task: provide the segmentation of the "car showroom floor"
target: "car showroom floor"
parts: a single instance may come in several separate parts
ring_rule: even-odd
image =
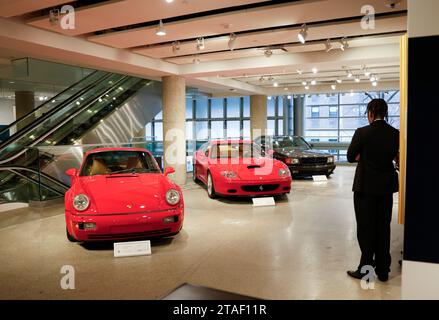
[[[0,219],[0,299],[158,299],[185,282],[266,299],[400,299],[401,272],[398,262],[402,245],[402,227],[397,224],[397,209],[395,205],[392,234],[393,263],[390,281],[384,284],[377,282],[373,290],[362,290],[359,281],[349,278],[346,274],[347,269],[355,268],[359,258],[352,201],[351,185],[355,167],[339,166],[329,182],[319,183],[307,180],[294,181],[292,192],[288,198],[277,203],[275,207],[253,207],[249,200],[209,200],[203,188],[191,182],[185,188],[186,219],[183,231],[173,240],[153,241],[151,256],[123,258],[113,258],[112,243],[82,245],[68,242],[65,236],[63,208],[59,206],[39,213],[32,212],[28,209],[18,209],[14,212],[2,213]],[[60,270],[63,265],[72,265],[75,269],[75,290],[63,290],[60,286],[61,275]]]

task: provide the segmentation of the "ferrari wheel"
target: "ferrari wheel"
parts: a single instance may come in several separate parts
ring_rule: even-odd
[[[196,167],[194,164],[193,169],[193,181],[197,183],[199,180],[197,177],[196,172]]]
[[[217,197],[216,196],[214,188],[213,180],[211,175],[209,171],[207,179],[207,192],[209,197],[213,199]]]
[[[66,233],[67,239],[71,242],[78,242],[78,240],[71,235],[70,234],[66,226]]]

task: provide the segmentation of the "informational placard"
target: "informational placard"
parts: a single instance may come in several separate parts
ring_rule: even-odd
[[[313,177],[313,181],[316,182],[324,182],[328,181],[327,176],[325,175],[313,175],[315,176],[311,176]]]
[[[114,243],[114,257],[127,257],[134,256],[151,255],[151,245],[149,240],[145,241],[140,241],[126,242]]]
[[[275,206],[275,201],[273,197],[265,197],[263,198],[252,198],[253,204],[253,206],[257,207],[262,206]]]

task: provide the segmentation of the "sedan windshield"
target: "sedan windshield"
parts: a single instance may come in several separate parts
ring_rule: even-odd
[[[92,153],[87,157],[81,171],[80,176],[85,176],[104,175],[122,173],[143,173],[152,172],[156,173],[160,171],[151,155],[149,153],[138,151],[106,151],[104,152]]]
[[[287,136],[285,137],[274,137],[273,140],[273,147],[274,149],[283,148],[306,149],[310,148],[306,141],[301,137],[293,137]]]
[[[228,158],[254,158],[264,156],[262,151],[258,145],[250,143],[223,143],[219,144],[213,144],[210,157],[213,159]]]

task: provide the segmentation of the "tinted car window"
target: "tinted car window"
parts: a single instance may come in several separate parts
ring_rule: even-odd
[[[299,137],[276,137],[274,138],[273,139],[273,147],[276,148],[293,148],[304,149],[308,149],[310,148],[306,141],[303,138]]]
[[[160,172],[160,171],[151,155],[145,152],[137,151],[107,151],[105,152],[93,153],[87,156],[87,157],[81,171],[80,176],[85,176],[102,175],[129,172]]]

